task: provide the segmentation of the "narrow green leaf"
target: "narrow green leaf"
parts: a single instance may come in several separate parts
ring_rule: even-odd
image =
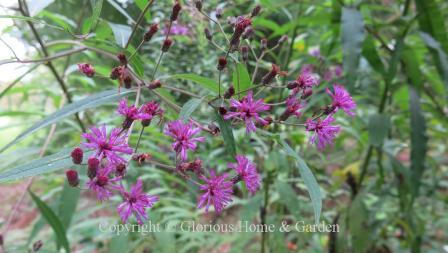
[[[67,105],[55,112],[50,115],[41,121],[37,122],[31,127],[19,135],[12,141],[0,149],[0,153],[7,149],[18,142],[22,140],[26,137],[40,129],[59,121],[77,112],[96,107],[103,104],[110,102],[129,95],[135,92],[135,90],[127,90],[120,92],[119,94],[116,89],[110,90],[101,92]]]
[[[315,219],[315,223],[318,224],[320,219],[320,215],[322,210],[322,199],[320,189],[318,184],[312,172],[305,162],[284,140],[280,140],[280,144],[281,144],[288,155],[296,159],[299,172],[303,179],[308,190],[310,196],[314,211]]]
[[[424,32],[430,35],[437,41],[442,44],[442,47],[446,54],[448,52],[448,41],[447,30],[445,26],[445,20],[443,16],[442,10],[444,10],[440,8],[440,3],[436,0],[415,0],[416,5],[418,12],[418,16],[417,16],[420,28]]]
[[[363,44],[362,53],[362,54],[367,60],[372,68],[377,72],[383,75],[387,74],[386,73],[384,65],[379,55],[376,47],[374,41],[373,37],[369,35],[370,36],[367,36]]]
[[[37,196],[33,193],[30,190],[29,193],[39,210],[42,215],[46,220],[48,223],[52,228],[56,236],[58,244],[63,246],[66,252],[68,253],[70,252],[70,248],[69,243],[66,236],[66,231],[63,225],[59,219],[50,207]]]
[[[67,168],[73,164],[70,154],[72,149],[63,149],[63,150],[55,154],[43,157],[13,168],[7,171],[0,173],[0,184],[8,181],[15,180],[42,174],[59,170]],[[90,152],[85,153],[86,158]]]
[[[382,114],[374,114],[369,117],[368,131],[369,129],[369,140],[370,144],[376,147],[381,147],[382,143],[388,132],[390,128],[390,120],[389,116]]]
[[[421,179],[423,172],[425,168],[425,159],[427,148],[427,143],[428,139],[426,135],[426,126],[425,119],[421,110],[420,105],[420,98],[415,88],[409,86],[409,91],[410,95],[409,102],[410,113],[411,141],[411,165],[412,185],[413,185],[411,194],[415,198],[418,194],[419,188],[421,183]]]
[[[198,84],[207,89],[211,91],[215,94],[218,94],[218,83],[215,81],[211,79],[194,74],[177,74],[173,75],[166,78],[175,78],[179,79],[188,80]]]
[[[221,115],[217,112],[215,110],[215,116],[221,131],[221,135],[223,136],[225,147],[227,151],[230,156],[235,157],[236,155],[236,148],[235,141],[232,128],[229,121],[225,121]]]
[[[179,114],[179,117],[182,121],[187,122],[191,115],[198,107],[201,103],[202,100],[201,99],[193,98],[191,99],[185,103],[181,110]]]
[[[103,0],[90,0],[90,2],[92,9],[92,13],[90,26],[87,30],[92,31],[90,30],[94,30],[97,24],[101,13],[103,2]]]
[[[347,8],[343,7],[342,10],[342,18],[341,29],[342,33],[343,61],[343,68],[347,75],[348,81],[351,84],[353,84],[355,80],[362,48],[362,44],[365,36],[363,18],[360,12],[355,9]]]
[[[436,53],[438,57],[436,62],[438,69],[438,70],[445,85],[446,91],[448,91],[448,58],[447,53],[445,53],[441,46],[439,42],[437,42],[431,35],[421,32],[421,36],[423,40],[429,48],[431,48],[436,51]]]
[[[362,200],[366,197],[361,194],[355,198],[350,207],[349,212],[349,216],[348,223],[351,236],[353,244],[353,249],[354,253],[362,253],[366,252],[372,242],[371,237],[371,233],[365,233],[365,231],[369,231],[373,228],[368,227],[369,210],[366,207]]]
[[[70,226],[71,221],[74,214],[75,213],[80,194],[80,190],[77,188],[71,186],[66,182],[65,182],[59,201],[59,205],[58,214],[64,227],[68,229]]]
[[[251,87],[251,79],[246,67],[245,64],[239,63],[237,63],[233,76],[232,81],[233,81],[233,85],[236,91],[237,92],[241,91],[246,90]],[[246,92],[242,92],[244,93],[241,93],[241,96],[245,96]]]
[[[132,30],[130,26],[112,23],[113,22],[108,22],[108,23],[112,30],[117,44],[124,48],[131,34]]]
[[[59,30],[66,30],[62,27],[61,27],[49,24],[43,20],[42,19],[27,17],[27,16],[9,15],[0,15],[0,19],[5,18],[13,19],[17,20],[28,21],[30,22],[42,24],[49,27]]]

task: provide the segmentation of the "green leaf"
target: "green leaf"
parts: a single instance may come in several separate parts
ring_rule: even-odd
[[[135,90],[126,90],[119,93],[115,89],[101,92],[67,105],[53,113],[41,121],[37,122],[31,127],[19,135],[12,141],[0,149],[0,153],[7,149],[18,142],[22,140],[26,137],[40,129],[59,121],[77,112],[96,107],[103,104],[110,102],[129,95],[135,92]]]
[[[91,8],[92,6],[92,11],[91,22],[90,22],[88,27],[87,28],[88,31],[94,30],[97,24],[101,13],[103,2],[103,0],[90,0]]]
[[[376,147],[381,147],[384,139],[386,136],[390,128],[390,120],[389,116],[382,114],[374,114],[369,117],[368,129],[369,131],[369,140],[370,144]]]
[[[117,44],[124,48],[131,34],[132,30],[130,26],[112,23],[113,22],[108,22],[108,23],[112,30]]]
[[[63,150],[55,154],[43,157],[13,168],[7,171],[0,173],[0,183],[20,179],[27,177],[38,175],[45,173],[51,172],[72,166],[73,164],[70,154],[72,149],[63,149]],[[87,157],[89,153],[83,155]]]
[[[207,89],[211,91],[215,94],[218,94],[218,83],[215,81],[211,79],[194,74],[177,74],[173,75],[166,78],[175,78],[179,79],[188,80],[198,84]]]
[[[237,63],[235,70],[233,74],[233,85],[236,91],[237,92],[241,91],[246,90],[251,87],[251,79],[248,72],[246,67],[245,64],[239,63]],[[245,92],[241,93],[241,96],[246,96],[244,95],[248,92]]]
[[[60,198],[59,203],[58,216],[60,217],[61,221],[65,228],[69,228],[74,212],[75,214],[77,204],[80,196],[80,190],[77,188],[73,187],[68,184],[68,182],[65,182]]]
[[[369,35],[370,36],[367,36],[363,44],[362,53],[362,54],[367,60],[372,68],[379,73],[383,75],[387,74],[386,73],[384,65],[379,55],[376,47],[374,41],[373,37]]]
[[[422,32],[421,34],[420,34],[423,40],[429,48],[432,48],[436,53],[438,57],[436,62],[438,69],[439,72],[445,85],[446,90],[448,91],[448,58],[447,53],[444,52],[439,42],[437,42],[431,35]]]
[[[281,144],[288,155],[296,159],[297,164],[299,172],[303,179],[308,190],[310,196],[314,211],[315,219],[315,223],[318,224],[320,219],[320,215],[322,210],[322,199],[320,189],[318,184],[311,170],[303,160],[284,140],[280,140],[280,144]]]
[[[28,17],[26,16],[8,15],[0,15],[0,19],[5,18],[20,20],[25,21],[42,24],[49,27],[59,30],[66,30],[62,27],[61,27],[49,24],[43,20],[41,19]]]
[[[347,8],[344,7],[342,10],[342,18],[341,29],[342,33],[343,61],[343,68],[346,73],[349,84],[353,84],[355,80],[362,48],[362,44],[365,36],[363,18],[360,12],[355,9]]]
[[[278,181],[275,184],[276,188],[278,192],[281,197],[279,200],[282,204],[286,206],[290,212],[292,214],[298,217],[299,212],[300,208],[299,199],[298,201],[297,195],[293,188],[288,184],[284,182]]]
[[[201,103],[202,101],[201,99],[193,98],[191,99],[185,103],[181,110],[179,114],[179,118],[183,121],[185,122],[189,119],[191,114],[196,110]]]
[[[349,216],[348,223],[350,232],[352,240],[354,253],[362,253],[366,252],[371,242],[370,236],[372,236],[372,233],[365,233],[365,231],[371,231],[368,225],[369,211],[366,207],[362,200],[366,197],[362,194],[359,194],[354,200],[351,205],[349,211]]]
[[[217,112],[215,110],[215,114],[216,120],[220,128],[221,134],[224,140],[225,147],[229,155],[234,158],[236,155],[236,148],[235,141],[232,128],[231,129],[231,125],[229,121],[225,121],[221,115]]]
[[[418,195],[419,188],[421,183],[421,179],[423,172],[425,168],[425,159],[427,148],[427,143],[428,139],[426,135],[426,126],[425,119],[421,110],[420,105],[420,98],[415,88],[409,86],[410,97],[409,100],[410,116],[411,138],[411,165],[412,185],[413,185],[411,193],[414,198]]]
[[[113,237],[110,243],[109,248],[109,253],[117,253],[128,252],[129,250],[129,245],[128,234],[125,235],[121,234],[122,235],[117,235]]]
[[[30,190],[29,193],[36,205],[40,211],[40,212],[45,219],[52,228],[55,234],[57,239],[58,245],[62,245],[67,253],[71,252],[70,251],[70,248],[69,243],[66,236],[66,231],[63,225],[59,219],[50,207],[37,196],[33,193]]]

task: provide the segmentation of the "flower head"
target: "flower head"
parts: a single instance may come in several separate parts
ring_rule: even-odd
[[[132,121],[137,120],[143,120],[150,119],[152,116],[139,109],[134,105],[128,106],[127,100],[125,99],[121,99],[123,100],[120,100],[117,112],[122,115],[127,119]]]
[[[326,92],[332,97],[333,101],[332,106],[334,110],[333,112],[335,112],[340,109],[341,109],[347,114],[351,116],[354,116],[355,114],[353,110],[356,108],[356,103],[355,103],[350,95],[344,87],[340,85],[335,84],[333,85],[334,93],[332,93],[327,87]]]
[[[144,113],[150,116],[148,119],[142,120],[142,124],[145,126],[148,126],[151,122],[152,119],[156,116],[158,116],[160,121],[162,120],[164,111],[165,110],[161,109],[159,104],[155,102],[149,102],[145,104],[140,108],[140,112]]]
[[[264,103],[262,99],[256,100],[253,99],[252,91],[249,91],[247,96],[242,98],[240,102],[234,99],[231,99],[230,103],[232,107],[236,108],[236,112],[228,112],[224,115],[224,119],[228,120],[232,118],[237,118],[245,121],[246,125],[246,130],[248,134],[251,131],[256,131],[255,122],[261,123],[263,125],[267,125],[268,123],[266,120],[259,116],[259,112],[265,111],[270,109],[270,107]]]
[[[95,69],[94,68],[91,64],[85,63],[81,63],[79,64],[78,65],[78,70],[85,75],[89,77],[93,77],[95,73]]]
[[[314,120],[308,119],[305,124],[306,130],[313,133],[310,139],[310,143],[316,143],[316,145],[319,150],[323,150],[326,145],[332,145],[333,141],[337,134],[340,130],[340,126],[334,126],[330,125],[335,119],[330,115],[322,121],[320,119]]]
[[[318,81],[316,77],[310,72],[302,72],[298,77],[296,80],[298,83],[298,88],[303,89],[307,88],[311,88],[318,85]]]
[[[233,183],[227,180],[227,173],[220,176],[216,176],[213,170],[210,173],[210,178],[207,178],[204,176],[199,177],[206,182],[200,186],[200,190],[205,191],[201,196],[199,200],[198,207],[199,208],[205,207],[205,211],[207,214],[210,204],[214,206],[215,210],[219,215],[226,205],[232,201],[232,197],[231,196],[233,191],[232,186],[233,188]]]
[[[113,128],[109,136],[107,136],[106,128],[104,125],[99,128],[93,127],[90,129],[91,133],[84,133],[80,135],[88,141],[82,144],[83,147],[96,150],[96,154],[91,155],[101,160],[105,158],[110,162],[116,164],[127,161],[118,154],[132,154],[133,150],[127,143],[127,138],[126,134],[120,135],[121,129]]]
[[[137,221],[140,225],[144,223],[147,219],[147,214],[145,209],[150,208],[160,199],[156,196],[152,196],[143,192],[143,185],[142,180],[138,179],[136,184],[131,187],[130,192],[122,191],[122,194],[124,198],[124,202],[123,202],[116,208],[119,214],[123,223],[127,223],[126,222],[132,213],[136,217]]]
[[[236,156],[237,163],[233,163],[229,164],[228,165],[229,168],[233,168],[238,175],[238,179],[243,180],[245,183],[247,188],[252,195],[254,195],[260,186],[260,182],[261,180],[260,176],[257,171],[255,164],[245,157],[246,156],[239,155]]]
[[[304,108],[306,104],[305,103],[300,101],[296,96],[289,96],[286,101],[287,108],[286,109],[289,115],[294,114],[298,119],[302,114],[302,112],[300,110]]]
[[[165,134],[175,139],[175,141],[172,145],[172,147],[179,156],[179,153],[182,161],[187,160],[187,151],[190,150],[194,151],[197,146],[196,142],[204,142],[206,137],[196,137],[194,138],[192,137],[200,132],[200,128],[193,127],[193,123],[191,121],[185,124],[180,120],[169,122],[165,128]]]
[[[98,170],[95,177],[91,179],[87,182],[87,187],[94,192],[95,192],[99,201],[103,201],[109,199],[112,195],[112,190],[121,190],[121,187],[115,183],[120,182],[121,177],[110,178],[110,173],[114,170],[114,166],[109,163],[104,167]]]
[[[190,33],[189,28],[186,26],[178,24],[173,24],[172,23],[170,31],[169,29],[168,31],[168,27],[165,27],[162,32],[164,36],[165,35],[189,35]]]

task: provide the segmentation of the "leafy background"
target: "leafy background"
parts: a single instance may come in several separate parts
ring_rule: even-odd
[[[90,194],[68,187],[64,182],[63,170],[70,166],[69,151],[80,142],[81,125],[104,124],[111,126],[120,124],[120,118],[113,112],[119,97],[135,98],[135,89],[117,93],[117,83],[102,77],[86,78],[78,73],[76,63],[91,62],[99,75],[107,76],[116,63],[104,51],[113,56],[121,51],[147,1],[83,0],[27,0],[30,18],[21,14],[16,3],[1,3],[2,52],[8,52],[1,62],[0,125],[0,189],[2,233],[8,229],[5,245],[7,252],[26,252],[37,239],[44,241],[43,252],[71,251],[82,252],[141,252],[145,249],[155,252],[259,252],[263,241],[267,252],[447,252],[448,227],[447,210],[448,176],[447,135],[448,40],[447,36],[448,2],[440,0],[358,0],[287,1],[281,0],[237,1],[205,1],[203,10],[212,15],[217,6],[224,8],[224,17],[248,13],[258,3],[264,8],[261,15],[253,20],[256,36],[252,43],[257,50],[260,38],[267,38],[272,47],[283,33],[289,36],[288,42],[267,55],[260,64],[262,74],[269,70],[272,61],[288,71],[288,77],[277,80],[282,84],[294,78],[305,64],[314,64],[323,77],[325,70],[342,65],[345,76],[321,84],[311,103],[329,102],[323,90],[332,82],[342,82],[350,91],[358,105],[356,118],[336,118],[343,129],[333,148],[320,153],[308,144],[303,130],[288,126],[277,126],[247,137],[242,129],[228,130],[221,121],[222,137],[211,138],[197,154],[209,167],[223,170],[234,152],[249,154],[263,173],[263,189],[251,199],[241,188],[231,206],[218,218],[195,209],[198,190],[172,174],[149,165],[129,168],[130,183],[141,176],[149,193],[161,196],[161,200],[150,212],[150,219],[155,222],[191,220],[207,222],[232,223],[242,219],[260,223],[260,207],[266,207],[266,222],[280,225],[283,220],[313,223],[320,214],[320,221],[340,224],[340,233],[274,233],[261,235],[256,233],[229,234],[211,233],[152,233],[146,236],[135,233],[123,236],[99,232],[98,223],[119,224],[114,208],[119,199],[99,205]],[[216,28],[194,10],[193,4],[185,1],[180,23],[189,27],[189,36],[175,36],[175,44],[163,60],[157,77],[165,84],[205,96],[216,94],[217,71],[214,66],[221,53],[206,41],[203,32],[204,27]],[[192,116],[209,123],[213,114],[210,108],[176,91],[161,88],[162,95],[183,109],[180,117]],[[141,147],[159,161],[170,163],[170,140],[161,133],[161,127],[151,126],[145,132]],[[144,46],[130,63],[139,76],[148,76],[153,70],[163,38],[161,34]],[[146,14],[126,54],[134,52],[147,25],[156,20],[162,22],[169,16],[171,1],[156,1]],[[80,50],[72,54],[52,60],[50,64],[33,62],[10,65],[16,50],[20,59],[36,60],[70,50]],[[5,228],[9,212],[23,195],[23,199],[9,228]],[[252,58],[247,67],[238,66],[239,73],[253,74],[255,63]],[[225,86],[236,76],[232,69],[222,77]],[[43,52],[28,22],[34,26],[47,52]],[[271,102],[286,95],[281,93],[268,93],[265,98]],[[167,108],[167,120],[179,118],[178,111]],[[313,57],[308,52],[320,48],[321,57]],[[155,98],[148,93],[143,93],[142,101]],[[222,46],[224,39],[216,34],[215,41]],[[221,22],[227,31],[231,31],[224,18]],[[81,37],[91,31],[89,38]]]

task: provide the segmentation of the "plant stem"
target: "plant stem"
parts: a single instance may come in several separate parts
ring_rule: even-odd
[[[125,49],[127,49],[130,44],[132,38],[139,26],[142,21],[145,14],[149,9],[149,7],[153,4],[154,0],[149,0],[140,14],[136,22],[136,23],[133,28],[131,33],[125,46]],[[137,49],[136,51],[138,51]]]

